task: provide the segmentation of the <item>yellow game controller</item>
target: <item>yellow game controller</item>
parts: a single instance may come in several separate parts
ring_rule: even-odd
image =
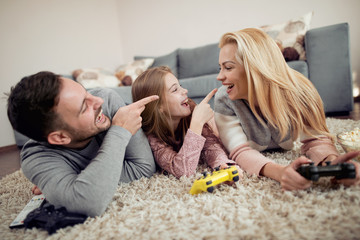
[[[203,176],[194,181],[193,185],[190,191],[192,195],[207,191],[208,192],[213,192],[215,188],[213,187],[223,182],[228,181],[238,181],[239,179],[239,174],[237,169],[234,165],[225,169],[221,169],[217,168],[210,174],[206,172],[202,172]]]

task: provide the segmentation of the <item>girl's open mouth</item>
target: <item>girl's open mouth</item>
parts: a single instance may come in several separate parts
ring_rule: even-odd
[[[181,104],[183,106],[188,107],[189,106],[188,99],[184,100]]]

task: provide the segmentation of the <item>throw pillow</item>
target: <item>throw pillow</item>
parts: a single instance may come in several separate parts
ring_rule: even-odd
[[[84,88],[88,89],[100,87],[114,87],[123,85],[121,83],[114,74],[113,72],[104,69],[98,68],[85,68],[83,69],[77,69],[72,72],[72,78],[81,84],[82,84]]]
[[[290,20],[283,23],[271,25],[261,26],[260,28],[264,30],[268,34],[276,41],[282,51],[284,56],[287,61],[296,60],[306,60],[306,55],[304,45],[304,38],[305,34],[310,28],[310,23],[314,12],[310,12],[299,18]]]
[[[146,70],[153,64],[154,60],[154,58],[146,58],[144,59],[139,59],[124,65],[121,65],[116,71],[115,76],[121,81],[124,86],[128,86],[132,84],[140,74]]]

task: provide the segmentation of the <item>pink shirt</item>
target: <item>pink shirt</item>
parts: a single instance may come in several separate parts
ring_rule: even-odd
[[[212,168],[218,167],[223,164],[235,164],[235,162],[229,159],[227,153],[220,140],[209,128],[205,126],[202,132],[202,137],[189,129],[185,136],[183,144],[178,152],[174,151],[172,147],[161,140],[152,135],[148,136],[148,139],[156,162],[162,169],[178,178],[182,176],[189,176],[195,174],[199,161],[205,163]]]

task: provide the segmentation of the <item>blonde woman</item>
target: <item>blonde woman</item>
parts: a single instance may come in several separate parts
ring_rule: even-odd
[[[155,94],[159,96],[159,101],[147,104],[141,115],[142,119],[142,127],[149,140],[150,145],[156,162],[162,170],[177,177],[188,176],[195,174],[199,161],[206,163],[212,168],[220,167],[225,168],[228,164],[232,165],[236,163],[229,159],[226,151],[214,131],[216,128],[215,122],[211,123],[214,114],[208,102],[216,92],[216,88],[208,94],[200,104],[196,105],[187,95],[187,90],[181,87],[178,80],[172,73],[168,67],[161,66],[147,70],[139,76],[132,86],[132,91],[133,101]]]
[[[219,59],[220,71],[217,78],[222,84],[215,96],[215,120],[223,143],[229,152],[232,159],[245,171],[249,173],[269,177],[279,182],[284,190],[306,189],[311,186],[311,182],[299,175],[295,170],[301,165],[312,161],[316,164],[321,164],[326,161],[330,161],[334,164],[350,160],[360,153],[354,152],[340,156],[336,149],[326,124],[322,101],[316,89],[308,79],[296,71],[288,67],[275,41],[261,30],[250,28],[224,34],[219,43],[220,50]],[[272,149],[283,149],[288,150],[292,149],[294,141],[299,137],[303,144],[301,148],[302,156],[294,161],[288,166],[283,166],[275,163],[259,152]],[[357,173],[356,179],[346,179],[340,180],[344,185],[359,184],[359,163],[352,162],[356,165]]]

